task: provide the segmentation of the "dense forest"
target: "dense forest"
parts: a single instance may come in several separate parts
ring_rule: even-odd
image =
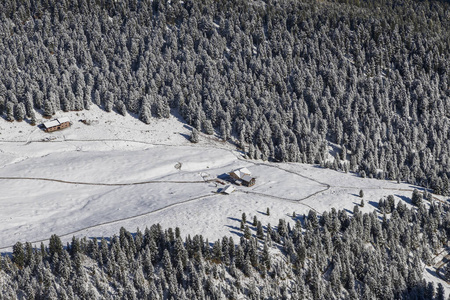
[[[450,237],[450,207],[439,202],[429,203],[418,202],[411,209],[402,201],[395,203],[394,196],[389,196],[386,202],[380,201],[379,209],[363,215],[355,205],[353,212],[342,210],[324,211],[320,217],[312,210],[305,216],[298,216],[288,221],[281,218],[277,227],[264,226],[254,217],[252,222],[242,215],[242,230],[236,244],[232,237],[224,237],[214,242],[210,242],[200,235],[182,237],[179,229],[164,229],[157,225],[131,233],[122,227],[119,234],[109,238],[74,238],[64,247],[59,237],[52,234],[48,246],[33,247],[30,243],[16,243],[11,256],[3,256],[0,261],[1,299],[103,299],[320,299],[446,299],[443,285],[423,280],[424,268],[435,263],[432,259]],[[450,263],[439,270],[437,275],[450,281]],[[416,190],[411,198],[422,198]]]
[[[37,121],[36,113],[51,117],[56,111],[84,110],[93,105],[122,114],[133,113],[146,123],[153,117],[165,118],[175,109],[195,128],[209,134],[217,133],[225,140],[233,139],[253,158],[323,164],[327,157],[329,144],[339,149],[332,167],[357,172],[364,176],[402,180],[432,188],[435,193],[448,194],[450,170],[450,75],[450,11],[448,1],[388,0],[379,1],[367,0],[328,1],[298,0],[226,0],[222,1],[96,0],[6,0],[0,2],[0,113],[7,120],[28,120],[32,125]]]
[[[233,139],[253,158],[311,163],[325,163],[330,142],[339,149],[332,167],[360,173],[364,176],[402,180],[430,187],[438,194],[449,193],[450,159],[450,75],[450,10],[447,1],[384,0],[324,1],[273,0],[243,1],[75,0],[71,1],[39,0],[32,1],[4,0],[0,4],[0,112],[6,120],[27,120],[34,125],[37,113],[50,117],[57,111],[83,110],[94,104],[110,111],[135,114],[145,123],[153,117],[168,117],[172,109],[178,110],[188,123],[207,134],[218,133],[224,140]]]

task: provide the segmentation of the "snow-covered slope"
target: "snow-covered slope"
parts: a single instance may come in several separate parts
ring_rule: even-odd
[[[116,234],[122,226],[132,231],[138,227],[142,229],[158,222],[164,227],[180,227],[185,234],[202,234],[212,242],[225,235],[239,237],[243,233],[239,230],[241,214],[245,212],[249,221],[255,216],[264,224],[270,223],[276,226],[280,217],[293,222],[312,209],[320,213],[331,208],[346,209],[350,214],[354,206],[360,204],[359,190],[363,190],[366,203],[360,210],[367,212],[376,209],[378,199],[393,195],[397,201],[405,201],[409,205],[412,191],[415,187],[408,184],[361,178],[353,174],[347,174],[304,164],[286,163],[277,164],[245,159],[240,151],[216,137],[201,135],[199,144],[191,144],[188,139],[191,129],[180,118],[172,117],[168,119],[155,120],[148,126],[131,116],[124,117],[113,113],[106,113],[94,106],[90,111],[65,113],[73,123],[70,128],[52,133],[47,133],[24,122],[0,122],[0,230],[0,251],[10,251],[16,241],[30,241],[37,246],[55,232],[65,242],[71,240],[72,236],[104,237]],[[247,167],[257,179],[254,187],[239,187],[230,196],[217,193],[222,185],[214,180],[218,177],[242,166]],[[87,120],[90,126],[78,121]],[[269,207],[270,215],[265,214]]]
[[[362,200],[358,197],[360,189],[364,190],[365,198],[373,201],[391,194],[408,202],[413,186],[371,179],[363,179],[351,174],[346,174],[309,165],[287,163],[279,164],[244,159],[241,153],[228,144],[213,136],[202,136],[199,144],[191,144],[187,139],[191,129],[178,118],[155,120],[147,126],[132,116],[123,117],[114,113],[105,113],[94,106],[90,111],[65,113],[73,123],[70,128],[49,134],[24,122],[16,123],[0,122],[0,199],[3,208],[0,212],[0,248],[7,250],[17,241],[29,241],[38,242],[46,239],[53,233],[60,235],[63,241],[71,239],[72,235],[97,237],[113,235],[122,226],[132,230],[137,227],[143,228],[154,223],[160,223],[165,227],[179,227],[192,234],[201,233],[212,241],[224,235],[239,235],[239,219],[244,211],[249,219],[256,215],[263,223],[277,224],[280,218],[295,219],[291,216],[296,213],[297,217],[313,209],[321,212],[332,207],[351,210]],[[216,193],[221,185],[212,180],[240,166],[247,166],[258,179],[254,187],[238,187],[237,191],[228,196]],[[375,209],[376,203],[370,201],[362,210],[367,211]],[[87,120],[90,125],[86,125],[78,120]],[[269,217],[265,213],[268,207],[271,213]]]

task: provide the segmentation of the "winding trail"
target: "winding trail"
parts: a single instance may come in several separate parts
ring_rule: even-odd
[[[107,225],[116,224],[125,221],[131,220],[158,212],[177,206],[181,205],[198,200],[213,196],[213,195],[209,194],[205,194],[175,203],[165,206],[149,212],[147,212],[132,216],[104,222],[89,226],[79,229],[66,233],[58,235],[60,237],[65,237],[74,235],[90,229],[91,229]],[[31,244],[35,244],[43,242],[49,241],[49,238],[30,241]],[[15,245],[10,245],[8,246],[4,246],[0,248],[0,252],[11,248]]]
[[[239,152],[234,149],[228,149],[224,147],[220,147],[212,143],[209,147],[231,152],[237,159],[253,166],[264,166],[270,168],[275,168],[302,178],[316,183],[324,188],[299,199],[291,199],[269,194],[262,193],[252,190],[238,190],[235,192],[264,197],[299,204],[318,212],[315,208],[302,202],[327,191],[332,188],[357,189],[353,186],[332,186],[326,182],[322,182],[316,179],[308,177],[298,172],[283,168],[282,166],[269,163],[253,161],[243,158]],[[175,184],[202,184],[212,182],[216,182],[216,178],[192,181],[148,180],[144,181],[124,183],[104,183],[84,182],[38,177],[19,177],[1,176],[0,180],[35,180],[77,185],[102,186],[128,186],[150,184],[168,183]],[[182,205],[202,199],[210,197],[216,194],[204,194],[175,203],[147,212],[136,215],[99,223],[59,235],[61,237],[65,237],[77,234],[87,230],[107,225],[115,224],[134,219],[162,211],[173,207]],[[146,144],[150,146],[164,146],[171,147],[179,145],[158,144],[142,141],[118,139],[95,139],[89,140],[69,139],[44,141],[13,141],[16,142],[24,142],[27,144],[37,142],[47,143],[74,142],[129,142]],[[377,188],[369,188],[365,187],[365,189],[376,189],[410,191],[414,189],[403,189],[376,187]],[[33,244],[49,241],[49,238],[32,241],[30,242]],[[13,245],[0,247],[1,251],[12,248]],[[197,147],[193,145],[182,145],[189,147]],[[12,141],[0,141],[1,142],[14,142]],[[442,201],[436,197],[436,200]]]
[[[166,183],[183,184],[190,183],[188,184],[195,183],[203,183],[214,182],[216,179],[201,180],[197,181],[175,181],[153,180],[143,181],[139,182],[121,183],[101,183],[83,182],[71,181],[56,179],[36,177],[0,177],[0,180],[28,180],[47,181],[61,183],[77,185],[101,186],[124,186],[141,185],[145,184]]]
[[[150,180],[137,182],[121,183],[100,183],[73,181],[58,179],[38,177],[22,177],[0,176],[0,180],[29,180],[46,181],[66,184],[96,186],[114,186],[118,187],[123,186],[128,186],[148,184],[168,183],[179,184],[202,184],[212,182],[216,182],[216,179],[209,179],[194,181],[179,181],[157,180]],[[291,199],[253,191],[239,190],[237,192],[265,197],[287,202],[296,203],[307,207],[317,212],[312,206],[301,202],[327,190],[331,188],[331,185],[307,177],[294,171],[288,170],[275,165],[264,163],[249,161],[239,157],[234,150],[225,149],[217,147],[219,149],[224,150],[228,150],[234,154],[238,159],[254,165],[260,165],[273,168],[276,168],[284,172],[290,173],[308,180],[313,181],[325,187],[325,188],[299,199]],[[99,223],[69,232],[58,235],[60,237],[66,237],[74,235],[90,229],[97,228],[103,226],[114,224],[134,219],[162,211],[173,207],[182,205],[212,196],[215,194],[205,194],[172,204],[147,212],[136,215],[118,219]],[[46,238],[32,241],[30,243],[35,244],[48,241],[50,239]],[[14,246],[12,245],[0,247],[0,252],[11,248]],[[124,140],[115,140],[111,139],[110,141],[117,141],[124,142]],[[136,141],[128,141],[132,143]],[[72,141],[79,141],[77,140],[69,140]]]
[[[316,209],[309,205],[301,202],[315,196],[321,193],[328,191],[331,187],[331,185],[312,178],[306,176],[297,172],[283,168],[277,165],[260,162],[254,162],[243,158],[238,155],[236,155],[236,151],[232,150],[229,150],[238,160],[247,162],[255,166],[264,166],[278,169],[284,172],[290,173],[310,181],[317,183],[322,186],[324,186],[324,188],[309,195],[299,199],[290,199],[272,195],[250,191],[241,191],[247,194],[252,194],[272,198],[280,200],[287,201],[300,204],[306,206],[311,209],[318,213]]]

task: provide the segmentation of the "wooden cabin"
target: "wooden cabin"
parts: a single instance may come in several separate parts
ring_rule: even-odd
[[[228,174],[234,179],[234,183],[238,185],[243,185],[249,187],[253,186],[256,182],[256,178],[252,177],[251,173],[248,169],[244,167],[233,171]]]
[[[62,117],[45,123],[43,124],[45,133],[46,132],[51,132],[64,129],[65,128],[70,127],[71,123],[70,124],[70,119],[66,117]]]
[[[251,173],[247,168],[243,167],[244,168],[237,169],[229,173],[231,177],[237,180],[243,179],[241,178],[246,175],[251,176]]]

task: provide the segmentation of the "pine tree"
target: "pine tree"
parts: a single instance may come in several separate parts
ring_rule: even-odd
[[[246,225],[244,229],[244,236],[246,239],[250,239],[251,235],[251,233],[250,229],[248,225]]]
[[[253,269],[252,265],[250,261],[250,257],[248,256],[246,256],[244,260],[243,270],[244,274],[248,277],[251,277],[253,273]]]
[[[14,115],[16,120],[20,122],[24,120],[26,113],[26,111],[24,103],[20,102],[22,103],[17,103],[14,108]]]
[[[418,206],[420,206],[422,203],[422,196],[420,192],[416,189],[414,189],[411,200],[413,205]]]
[[[25,262],[25,255],[23,245],[21,242],[17,242],[13,247],[12,260],[19,268],[22,268],[24,266]]]
[[[146,124],[150,124],[151,120],[151,110],[148,104],[143,104],[140,111],[139,118],[140,120]]]
[[[61,255],[62,251],[63,251],[63,247],[62,243],[60,239],[57,235],[53,234],[50,238],[49,245],[49,253],[52,258],[55,254]]]
[[[432,300],[434,296],[435,292],[434,283],[432,282],[428,282],[427,287],[426,285],[425,295],[425,299],[430,299]]]
[[[199,141],[199,134],[197,129],[195,128],[193,128],[191,134],[190,139],[191,143],[198,143]]]
[[[14,121],[14,103],[10,102],[7,102],[6,105],[6,117],[7,121],[11,121],[10,122]]]
[[[214,134],[214,129],[212,125],[211,120],[205,120],[203,125],[204,131],[206,134],[210,135]]]
[[[257,223],[257,232],[256,234],[259,239],[264,239],[264,233],[263,229],[262,224],[259,220]]]
[[[269,251],[269,247],[268,242],[269,241],[265,240],[264,245],[262,256],[262,262],[265,266],[266,269],[269,270],[271,269],[271,257]]]
[[[443,286],[442,283],[438,283],[437,291],[436,294],[436,298],[434,299],[439,300],[444,300],[445,298],[445,291]]]
[[[246,219],[246,214],[244,213],[242,213],[242,218],[241,219],[244,224],[248,221]]]
[[[123,116],[125,116],[127,112],[126,106],[122,101],[118,101],[120,102],[116,103],[116,108],[117,112]]]

